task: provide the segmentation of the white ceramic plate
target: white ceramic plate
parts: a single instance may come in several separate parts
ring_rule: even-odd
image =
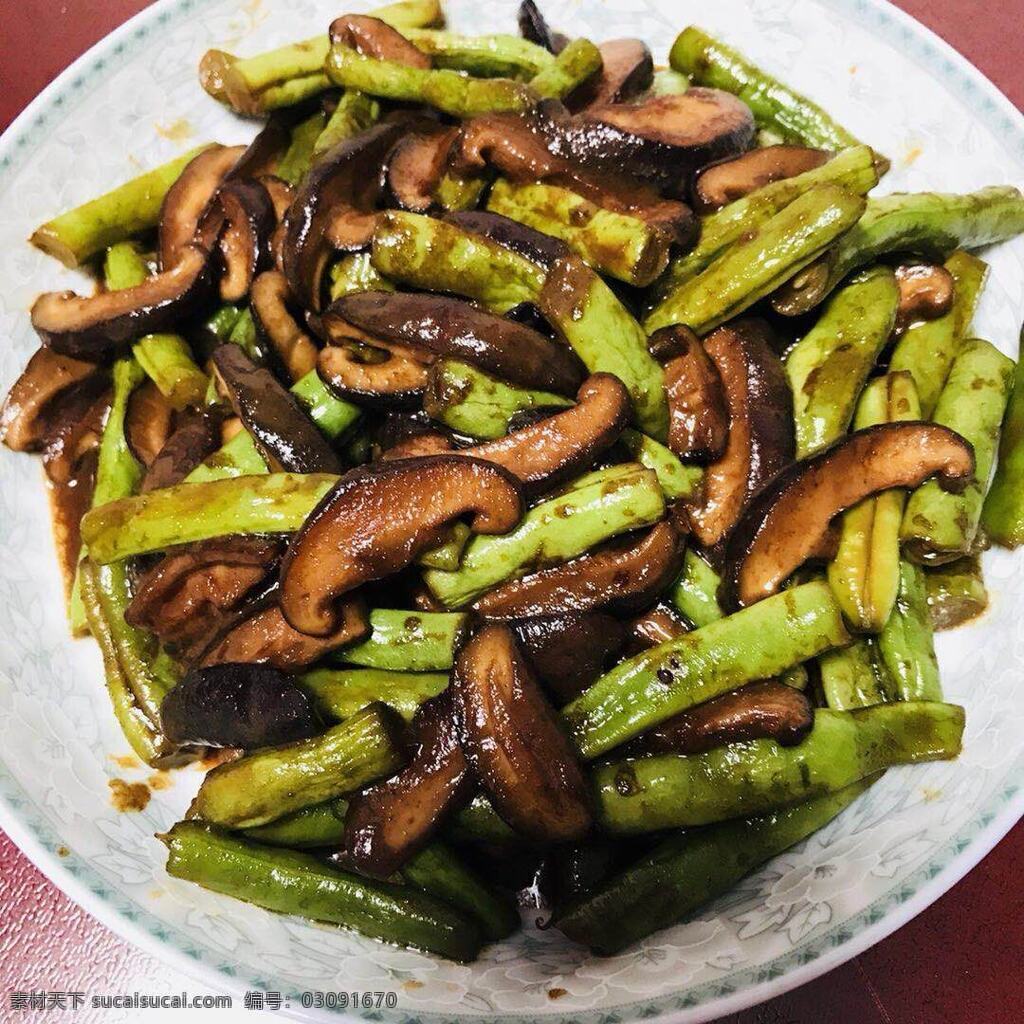
[[[1018,693],[1024,662],[1024,558],[993,552],[985,558],[993,608],[980,622],[939,640],[947,696],[969,709],[965,751],[959,761],[894,770],[826,829],[764,867],[694,918],[613,959],[593,959],[552,931],[526,930],[467,968],[268,913],[166,877],[155,833],[179,818],[201,775],[187,768],[140,813],[120,814],[110,806],[108,779],[144,780],[150,772],[122,767],[112,758],[129,753],[109,711],[95,647],[67,640],[39,466],[33,460],[1,451],[0,468],[0,823],[53,881],[104,922],[145,949],[223,989],[395,991],[397,1011],[353,1011],[386,1020],[630,1021],[658,1015],[674,1021],[703,1021],[766,999],[828,970],[892,932],[949,888],[985,854],[1024,812],[1024,704]],[[200,141],[243,142],[254,128],[225,114],[196,84],[195,63],[210,45],[247,53],[313,34],[343,8],[331,0],[163,0],[90,51],[39,97],[0,141],[0,378],[6,388],[36,346],[26,311],[36,292],[81,282],[24,243],[33,226]],[[848,127],[895,159],[884,190],[965,190],[993,183],[1024,184],[1024,118],[978,73],[934,36],[880,0],[722,0],[712,5],[663,0],[551,0],[543,5],[554,25],[597,39],[642,35],[662,60],[678,29],[693,19],[724,35],[768,68],[818,99]],[[1020,242],[991,251],[992,275],[978,323],[979,331],[1014,355],[1024,300],[1024,246]],[[514,30],[514,0],[451,0],[450,22],[469,31]]]

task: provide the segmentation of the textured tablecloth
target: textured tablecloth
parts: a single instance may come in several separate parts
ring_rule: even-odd
[[[789,994],[724,1020],[719,1024],[1023,1024],[1024,1013],[1024,826],[1021,822],[982,863],[942,899],[887,940],[833,972]],[[10,993],[40,991],[104,995],[135,992],[200,995],[211,991],[128,945],[63,896],[0,831],[0,1021],[70,1020],[80,1024],[115,1024],[135,1020],[232,1022],[280,1019],[277,1014],[246,1009],[238,999],[232,1010],[94,1010],[87,1004],[73,1011],[70,994],[64,998],[68,1009],[16,1010],[10,1007]],[[87,48],[146,5],[145,0],[0,0],[0,127],[5,128],[38,91]],[[985,72],[1020,107],[1024,105],[1024,0],[990,4],[967,0],[899,0],[898,5],[938,32]]]

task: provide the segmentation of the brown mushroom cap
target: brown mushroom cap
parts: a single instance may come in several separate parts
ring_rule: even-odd
[[[642,40],[634,38],[619,38],[600,43],[598,47],[602,57],[602,70],[581,86],[568,97],[566,104],[571,110],[579,110],[628,100],[644,92],[652,84],[654,68],[651,52]]]
[[[459,718],[464,753],[500,815],[518,832],[541,841],[560,842],[583,838],[592,825],[591,797],[587,781],[554,712],[540,690],[508,627],[492,623],[483,627],[459,652],[453,670],[451,689]]]
[[[570,252],[565,242],[502,215],[488,211],[469,210],[446,214],[444,219],[466,230],[483,236],[547,269]]]
[[[768,680],[751,684],[684,711],[638,737],[630,746],[630,752],[649,754],[671,753],[688,755],[701,753],[727,744],[771,738],[784,747],[798,744],[813,726],[814,710],[808,698],[801,692],[781,682]]]
[[[356,338],[336,340],[320,351],[317,363],[318,374],[327,386],[335,393],[358,404],[372,408],[399,409],[415,408],[419,406],[428,382],[428,366],[411,350],[401,346],[389,345],[385,348],[366,344]]]
[[[664,361],[664,386],[669,409],[668,447],[681,458],[708,461],[719,459],[724,453],[728,439],[729,413],[719,372],[697,336],[682,324],[660,329],[648,340],[652,353],[662,351],[669,355]]]
[[[412,726],[416,742],[416,751],[409,764],[396,775],[372,786],[350,799],[345,819],[345,849],[355,868],[369,875],[385,878],[393,874],[434,835],[446,818],[471,798],[475,782],[463,753],[451,695],[448,691],[428,701],[417,710]]]
[[[296,381],[316,367],[318,348],[289,311],[288,302],[290,295],[287,281],[283,274],[275,270],[269,270],[260,275],[253,281],[251,289],[250,308],[257,334],[277,355],[292,381]]]
[[[152,464],[172,433],[175,419],[175,411],[172,405],[151,380],[146,380],[133,390],[128,402],[124,428],[125,438],[132,454],[146,469]]]
[[[94,363],[78,360],[41,347],[32,356],[17,381],[13,384],[0,409],[0,440],[11,450],[20,452],[39,451],[48,443],[52,425],[50,416],[59,400],[62,405],[69,392],[94,384],[105,387],[106,375]]]
[[[492,314],[463,301],[438,295],[416,293],[364,292],[343,297],[334,302],[324,317],[325,328],[333,315],[365,331],[373,338],[464,360],[515,384],[572,394],[579,387],[583,374],[582,364],[570,348],[547,338],[526,326]]]
[[[172,269],[148,278],[138,286],[81,297],[70,291],[43,293],[33,304],[31,312],[32,323],[44,345],[62,354],[100,362],[145,334],[161,332],[186,316],[202,309],[211,291],[210,254],[194,246],[187,246]]]
[[[392,26],[376,17],[354,14],[346,14],[337,18],[330,24],[329,33],[332,43],[340,43],[355,49],[358,53],[377,59],[390,61],[421,69],[428,69],[432,66],[431,57],[417,48]]]
[[[683,542],[670,523],[664,521],[655,525],[638,540],[634,537],[614,542],[570,561],[501,585],[481,597],[473,606],[485,618],[502,619],[559,615],[603,608],[619,611],[635,611],[653,602],[669,582],[678,574],[683,554]]]
[[[230,180],[220,187],[199,224],[196,235],[204,245],[217,242],[222,268],[219,286],[221,300],[227,302],[238,302],[248,294],[255,276],[271,262],[270,242],[277,220],[272,200],[264,185],[254,180]]]
[[[636,617],[629,625],[629,631],[632,651],[637,652],[651,648],[675,639],[690,631],[690,627],[674,609],[665,603],[662,603]]]
[[[181,414],[176,422],[174,430],[147,469],[140,489],[143,494],[151,490],[166,488],[182,482],[204,459],[220,447],[220,416],[211,408],[200,411],[190,409]]]
[[[300,185],[285,220],[282,268],[294,296],[307,309],[318,311],[321,307],[321,283],[326,264],[335,248],[359,249],[369,243],[375,221],[374,211],[381,192],[380,170],[391,148],[404,132],[404,126],[398,123],[382,123],[336,145],[324,154]]]
[[[613,104],[589,108],[566,134],[560,151],[589,167],[625,166],[634,175],[674,196],[686,195],[694,172],[708,163],[745,152],[752,144],[755,128],[752,112],[740,99],[719,90],[697,87],[682,94],[653,97],[629,104]]]
[[[402,209],[426,214],[435,204],[435,191],[447,168],[448,156],[458,131],[455,127],[435,123],[409,133],[396,144],[389,157],[385,171],[385,182],[391,203]]]
[[[516,480],[502,468],[479,460],[444,455],[431,458],[382,462],[350,472],[333,487],[309,517],[290,545],[281,572],[281,607],[289,622],[297,629],[314,636],[328,635],[337,619],[333,607],[336,599],[363,583],[390,575],[410,564],[419,552],[440,539],[445,525],[472,512],[471,529],[478,533],[504,533],[516,526],[523,512],[522,498]]]
[[[945,490],[963,490],[974,476],[973,447],[956,432],[936,424],[903,422],[874,426],[852,433],[828,448],[781,471],[749,504],[727,544],[721,598],[727,608],[743,607],[776,593],[787,578],[820,546],[833,518],[869,496],[893,488],[914,488],[933,475]]]
[[[697,173],[693,187],[694,207],[701,214],[714,211],[772,182],[796,176],[821,166],[830,159],[830,154],[821,150],[795,145],[777,145],[755,149],[741,155],[706,166]]]
[[[600,612],[590,612],[509,621],[522,651],[558,707],[566,705],[592,684],[620,652],[626,639],[626,627],[616,617]]]
[[[517,15],[517,23],[521,34],[525,39],[538,45],[557,55],[567,44],[569,40],[565,35],[551,30],[534,0],[521,0]]]
[[[226,663],[258,663],[270,665],[282,671],[298,671],[334,650],[365,638],[371,629],[364,603],[354,596],[336,606],[336,622],[331,632],[315,638],[291,628],[276,603],[262,608],[227,631],[203,654],[199,663],[201,667]]]
[[[224,180],[246,151],[246,147],[214,145],[203,150],[192,159],[166,194],[161,207],[158,232],[158,251],[161,270],[166,271],[175,267],[193,241],[202,216]]]
[[[705,339],[704,347],[717,369],[724,388],[729,420],[729,431],[725,451],[720,459],[708,466],[705,473],[702,498],[688,509],[692,532],[706,549],[721,543],[736,523],[747,501],[793,457],[795,446],[792,415],[792,397],[782,364],[775,352],[770,329],[762,320],[745,319],[718,329]]]
[[[895,274],[899,290],[899,300],[895,333],[901,334],[915,322],[935,319],[947,313],[953,304],[955,288],[953,276],[944,266],[936,264],[914,264],[897,266]]]
[[[599,455],[614,444],[629,421],[632,409],[629,394],[617,377],[606,373],[597,373],[588,378],[580,387],[575,406],[547,416],[502,438],[452,453],[493,462],[509,471],[527,486],[548,485],[575,474],[592,464]]]
[[[304,473],[341,473],[341,462],[324,436],[303,410],[293,395],[286,391],[268,370],[256,366],[236,344],[223,344],[214,351],[212,360],[227,390],[233,408],[251,435],[258,449],[269,464],[287,472]]]

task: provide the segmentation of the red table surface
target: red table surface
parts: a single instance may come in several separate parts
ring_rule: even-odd
[[[787,995],[722,1020],[719,1024],[1022,1024],[1024,1012],[1024,823],[1020,823],[974,871],[924,913],[882,943],[827,975]],[[139,990],[157,993],[208,991],[121,940],[58,892],[0,831],[0,1020],[64,1016],[60,1010],[16,1012],[9,1008],[9,993],[42,989],[107,993]],[[39,90],[86,49],[147,4],[141,0],[0,0],[0,126],[6,127]],[[1024,2],[1017,0],[993,6],[969,0],[899,0],[898,5],[943,36],[984,72],[1019,106],[1024,106]],[[139,1019],[141,1012],[85,1009],[66,1013],[77,1021],[108,1022]],[[262,1014],[211,1010],[211,1020],[253,1019]],[[168,1011],[159,1012],[158,1019],[171,1021]]]

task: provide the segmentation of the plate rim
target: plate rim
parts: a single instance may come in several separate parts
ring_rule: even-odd
[[[490,1013],[487,1018],[512,1024],[576,1022],[657,1017],[671,1024],[700,1024],[782,995],[838,967],[895,932],[956,885],[971,871],[1024,815],[1024,751],[1005,775],[1011,781],[916,871],[851,918],[757,968],[746,967],[692,988],[688,996],[675,992],[606,1008],[563,1013]],[[57,852],[68,847],[45,818],[21,808],[30,799],[24,788],[0,760],[0,825],[29,860],[60,890],[116,934],[165,964],[169,963],[211,988],[236,994],[249,987],[286,992],[294,987],[239,970],[198,947],[144,908],[111,889],[83,857],[71,850],[66,856]],[[928,69],[967,100],[981,104],[979,114],[1004,146],[1024,164],[1024,116],[987,76],[935,32],[886,0],[815,0],[843,14],[860,27],[899,31],[908,59]],[[217,0],[156,0],[84,52],[27,105],[0,136],[0,181],[30,150],[30,137],[61,109],[66,92],[85,88],[88,79],[112,70],[117,58],[127,58],[156,29],[211,6]],[[395,1020],[405,1024],[452,1019],[451,1015],[426,1011],[310,1012],[293,1008],[280,1014],[301,1019]],[[718,989],[704,999],[693,994]]]

